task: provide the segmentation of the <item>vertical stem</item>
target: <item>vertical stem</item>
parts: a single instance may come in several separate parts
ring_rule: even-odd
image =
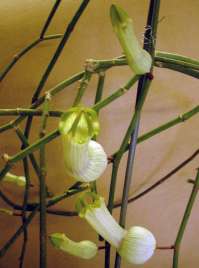
[[[26,211],[29,195],[30,179],[29,170],[29,166],[28,159],[27,157],[23,159],[24,173],[26,179],[26,183],[24,193],[23,203],[22,208],[22,224],[25,224],[26,220],[27,220],[26,215],[27,214]],[[19,258],[19,267],[22,268],[23,268],[25,255],[26,251],[26,247],[28,240],[28,231],[25,225],[23,226],[25,226],[23,230],[24,235],[23,240],[22,248],[21,250],[21,254]]]
[[[79,86],[77,94],[74,101],[73,106],[75,106],[79,105],[80,102],[84,94],[88,84],[91,78],[91,72],[90,72],[86,70],[85,71],[84,75],[80,81],[80,86]]]
[[[96,93],[95,98],[94,104],[98,103],[102,98],[103,90],[104,88],[105,74],[104,72],[100,72],[98,75],[98,81]],[[91,182],[91,189],[95,192],[97,193],[97,185],[96,181],[92,181],[94,182]],[[96,140],[96,137],[94,137],[93,140]],[[99,115],[99,110],[98,113]],[[100,239],[101,241],[101,236]]]
[[[40,39],[43,39],[44,36],[54,16],[61,2],[61,0],[56,0],[56,1],[53,7],[50,12],[48,17],[43,27],[40,35]]]
[[[33,96],[32,102],[36,101],[48,78],[60,55],[73,30],[78,21],[88,4],[90,0],[84,0],[76,12],[70,23],[69,23],[61,41],[56,50],[55,53],[52,58],[41,79],[39,84]]]
[[[47,233],[46,228],[46,185],[45,181],[46,175],[46,170],[45,149],[45,145],[40,146],[40,268],[46,268],[47,266],[47,260],[46,262],[47,257],[46,240]],[[41,138],[45,136],[45,131],[47,122],[49,106],[50,96],[51,95],[47,94],[45,100],[43,108],[43,112],[41,120],[41,124],[40,137]]]
[[[182,241],[186,226],[187,226],[190,215],[196,198],[199,188],[199,171],[198,169],[197,173],[193,188],[189,199],[187,204],[183,218],[178,232],[176,240],[174,246],[173,265],[172,267],[174,268],[178,268],[179,251],[180,249],[181,241]]]
[[[119,222],[121,226],[125,226],[127,208],[128,204],[128,198],[131,182],[133,171],[135,156],[139,127],[140,117],[142,108],[149,89],[150,81],[151,77],[146,74],[140,78],[138,85],[136,101],[134,119],[134,127],[132,130],[128,156],[127,163],[127,167],[126,171],[123,191],[121,209],[120,214],[120,218]],[[160,0],[151,0],[150,3],[147,21],[147,25],[144,38],[148,41],[144,45],[144,49],[148,51],[151,55],[154,62],[155,43],[157,28],[159,14]],[[121,257],[116,253],[115,264],[115,268],[120,268],[121,264]],[[152,65],[151,72],[152,72],[153,67]]]

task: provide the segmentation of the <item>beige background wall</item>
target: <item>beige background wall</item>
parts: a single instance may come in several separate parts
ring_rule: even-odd
[[[137,34],[141,41],[143,34],[149,0],[117,0],[113,1],[103,0],[92,0],[66,47],[54,70],[48,80],[45,89],[49,89],[67,77],[82,69],[86,58],[110,58],[121,54],[121,50],[111,27],[109,16],[109,7],[113,2],[120,5],[127,10],[134,21]],[[153,231],[160,246],[167,246],[172,244],[175,238],[191,188],[186,180],[195,176],[199,158],[196,158],[193,162],[179,172],[169,181],[155,190],[150,194],[130,205],[128,209],[127,226],[136,225],[142,225]],[[138,146],[135,167],[133,183],[131,193],[138,192],[157,180],[195,151],[198,147],[198,119],[196,115],[193,119],[153,138]],[[155,77],[143,113],[140,130],[140,134],[172,118],[198,104],[199,97],[197,80],[171,71],[156,68],[154,72]],[[54,1],[26,0],[8,0],[0,2],[0,56],[0,70],[4,67],[18,51],[36,38]],[[198,19],[199,1],[195,0],[184,1],[180,0],[162,0],[160,17],[165,17],[159,25],[157,44],[157,49],[179,53],[198,58]],[[55,40],[42,43],[23,58],[0,85],[0,108],[28,107],[33,92],[59,41]],[[102,111],[100,119],[102,125],[99,139],[108,154],[114,152],[120,143],[130,119],[135,98],[135,92],[131,91]],[[47,148],[48,183],[51,190],[56,194],[61,193],[73,181],[64,175],[60,138],[56,139]],[[197,200],[183,241],[180,259],[180,268],[195,268],[199,266],[198,214],[199,204]],[[48,216],[48,232],[66,232],[73,240],[87,239],[96,240],[96,234],[84,221],[78,218],[69,218]],[[48,244],[48,268],[60,267],[103,267],[103,255],[102,251],[94,260],[88,262],[77,259],[57,251]],[[49,30],[49,34],[62,33],[80,2],[79,0],[64,0]],[[38,217],[29,228],[29,240],[25,266],[29,268],[38,267]],[[131,72],[127,67],[111,69],[107,74],[104,96],[108,95],[129,79]],[[0,245],[3,245],[21,223],[19,219],[0,215]],[[19,149],[20,145],[13,131],[9,131],[0,135],[0,153],[15,154]],[[172,253],[167,251],[157,251],[153,258],[143,267],[147,268],[171,268]],[[77,89],[77,84],[67,89],[53,99],[52,108],[65,109],[70,106]],[[9,252],[0,261],[0,268],[10,268],[18,267],[17,261],[20,251],[21,239],[18,239]],[[107,197],[110,178],[110,166],[99,182],[99,192]],[[20,189],[13,188],[9,185],[2,185],[3,190],[13,199],[20,201],[22,194]],[[84,104],[92,104],[97,80],[94,76],[84,99]],[[125,166],[125,158],[118,179],[117,198],[121,198],[121,191]],[[35,119],[31,137],[31,141],[36,140],[38,133],[39,119]],[[57,205],[58,208],[73,209],[73,198]],[[57,119],[49,119],[48,131],[55,129],[57,125]],[[37,185],[31,191],[31,199],[36,200],[38,192]],[[12,170],[20,175],[22,171],[22,166],[18,163]],[[33,183],[37,184],[34,172],[31,172]],[[10,118],[0,118],[1,123],[7,122]],[[134,267],[123,263],[122,268]],[[117,209],[114,213],[116,218],[119,212]]]

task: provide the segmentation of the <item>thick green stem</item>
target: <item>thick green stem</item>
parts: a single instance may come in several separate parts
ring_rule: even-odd
[[[179,253],[182,240],[184,235],[185,229],[187,225],[192,209],[199,189],[199,171],[198,169],[197,173],[193,188],[190,197],[188,201],[184,215],[178,232],[176,240],[174,246],[173,265],[172,267],[174,268],[178,268]]]

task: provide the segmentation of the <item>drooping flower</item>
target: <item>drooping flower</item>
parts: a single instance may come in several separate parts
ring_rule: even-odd
[[[108,210],[106,206],[103,198],[96,194],[89,192],[85,193],[80,197],[76,204],[76,208],[79,213],[79,216],[83,218],[91,225],[94,230],[113,246],[114,246],[122,258],[128,262],[134,264],[141,264],[147,261],[153,254],[156,247],[156,241],[152,233],[148,230],[142,227],[136,226],[132,227],[128,230],[126,230],[119,225],[113,217]],[[92,201],[88,203],[88,198]]]
[[[63,143],[64,158],[66,173],[78,181],[87,182],[93,181],[97,179],[101,176],[105,169],[107,165],[107,156],[102,146],[98,143],[90,139],[95,136],[99,133],[99,124],[96,112],[90,108],[80,107],[75,107],[70,109],[63,115],[59,124],[59,130],[61,134]]]

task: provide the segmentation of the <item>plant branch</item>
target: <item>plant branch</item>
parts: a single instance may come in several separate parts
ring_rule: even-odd
[[[119,223],[123,227],[125,227],[126,215],[128,202],[128,198],[132,177],[135,157],[135,153],[137,142],[139,128],[139,124],[141,115],[141,111],[146,97],[149,89],[151,77],[146,74],[140,78],[138,85],[136,101],[134,117],[134,126],[131,131],[131,137],[127,162],[127,166],[125,176],[123,191],[122,200]],[[159,16],[160,0],[151,0],[149,8],[146,29],[144,39],[148,40],[148,42],[144,44],[144,49],[149,52],[154,62],[155,45],[157,29],[158,20]],[[115,268],[119,268],[121,264],[121,257],[116,253],[115,264]],[[152,74],[153,67],[152,65],[151,70]]]
[[[152,185],[142,192],[133,197],[128,199],[128,203],[134,202],[135,201],[140,198],[144,196],[148,193],[152,191],[154,189],[159,186],[170,178],[180,170],[194,159],[195,159],[196,155],[197,157],[199,153],[199,149],[198,149],[190,156],[181,163],[176,167],[173,169],[167,174],[160,179]],[[114,205],[114,208],[117,208],[121,206],[121,201],[116,201]]]
[[[182,221],[178,232],[176,240],[174,246],[173,265],[172,267],[174,268],[178,268],[178,264],[179,254],[181,244],[184,234],[189,218],[195,201],[198,192],[199,186],[199,171],[198,169],[194,185],[189,199],[186,207]]]

